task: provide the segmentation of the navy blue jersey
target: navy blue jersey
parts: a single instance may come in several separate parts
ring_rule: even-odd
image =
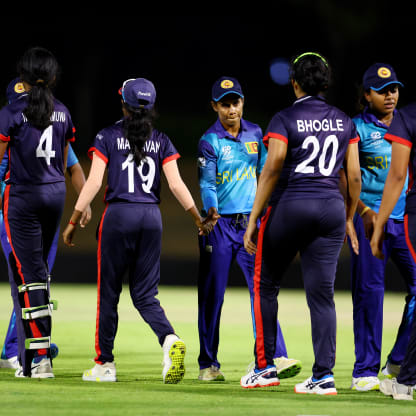
[[[75,141],[74,135],[75,131],[69,111],[62,103],[54,98],[54,110],[51,118],[52,124],[42,131],[34,127],[27,120],[23,113],[27,105],[27,96],[22,98],[0,109],[0,140],[8,142],[9,162],[9,172],[6,178],[6,183],[17,184],[40,184],[60,182],[65,181],[64,172],[64,149],[67,141]]]
[[[270,138],[282,140],[288,145],[287,154],[280,177],[270,202],[272,206],[282,199],[315,198],[325,198],[333,196],[342,198],[338,185],[339,181],[339,171],[342,166],[349,143],[359,140],[354,123],[347,115],[340,110],[327,104],[323,97],[307,96],[298,100],[290,107],[278,113],[273,117],[266,130],[264,140],[266,147]]]
[[[416,103],[412,103],[398,110],[385,136],[385,140],[394,141],[403,144],[411,148],[411,154],[409,164],[409,191],[407,195],[406,206],[406,212],[412,211],[412,213],[416,213],[416,185],[414,179],[414,175],[416,171],[416,158],[415,154],[416,138]]]
[[[146,156],[139,166],[134,162],[129,143],[123,132],[121,119],[115,124],[100,131],[97,135],[88,153],[91,158],[94,153],[106,163],[108,169],[107,186],[105,197],[106,202],[122,201],[146,203],[160,203],[161,171],[164,163],[178,159],[180,156],[167,135],[154,129],[149,139],[145,142],[144,147]]]

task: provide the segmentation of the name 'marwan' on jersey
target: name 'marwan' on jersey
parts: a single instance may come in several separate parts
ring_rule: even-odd
[[[298,132],[308,132],[331,131],[344,131],[343,120],[339,119],[331,120],[333,119],[313,120],[301,120],[297,120],[297,128]]]
[[[64,112],[58,111],[54,111],[51,116],[50,120],[53,122],[66,122],[66,115]],[[23,120],[24,122],[28,122],[28,121],[24,114],[22,113]]]
[[[156,153],[158,152],[160,147],[160,143],[159,142],[155,142],[152,140],[147,140],[144,145],[144,148],[145,152],[150,153]],[[128,139],[127,139],[123,137],[117,137],[117,149],[120,150],[124,150],[129,149],[131,148]]]

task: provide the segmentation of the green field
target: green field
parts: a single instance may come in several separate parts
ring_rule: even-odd
[[[0,369],[0,415],[24,415],[252,415],[416,415],[416,402],[395,401],[377,392],[358,393],[349,390],[353,360],[352,315],[350,295],[346,292],[336,293],[338,325],[336,365],[334,371],[338,395],[329,397],[296,395],[293,391],[294,384],[310,376],[313,359],[309,315],[303,291],[283,290],[279,297],[280,304],[279,317],[290,356],[302,360],[303,370],[296,378],[282,380],[279,387],[243,390],[238,381],[253,358],[253,350],[248,291],[243,288],[228,288],[223,309],[219,358],[226,378],[226,382],[204,383],[197,380],[198,373],[197,358],[199,348],[197,326],[197,292],[195,287],[160,287],[159,299],[174,327],[187,345],[185,380],[176,385],[164,385],[161,380],[162,352],[156,338],[132,306],[126,286],[123,291],[120,302],[120,321],[115,347],[118,383],[104,383],[82,382],[82,371],[93,366],[96,296],[96,288],[92,285],[54,284],[51,297],[59,301],[59,309],[55,312],[52,337],[61,350],[54,364],[55,379],[15,379],[13,370]],[[383,342],[383,362],[394,341],[396,330],[400,321],[404,298],[403,294],[386,294],[385,305],[385,326]],[[0,287],[0,340],[4,339],[11,310],[11,303],[8,284],[2,283]]]

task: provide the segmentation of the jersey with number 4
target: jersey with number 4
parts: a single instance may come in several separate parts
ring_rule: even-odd
[[[0,110],[0,140],[8,142],[9,170],[6,179],[6,183],[15,184],[40,184],[60,182],[65,181],[64,170],[64,149],[67,141],[74,141],[74,129],[69,111],[62,103],[54,98],[54,110],[51,117],[51,125],[42,131],[32,126],[23,113],[27,105],[27,98],[23,97],[14,103],[7,105]]]
[[[114,202],[118,201],[146,203],[160,203],[161,171],[164,164],[172,160],[177,160],[180,156],[167,135],[154,129],[150,137],[144,144],[145,157],[138,166],[134,161],[129,142],[123,132],[122,119],[115,124],[100,131],[95,138],[92,146],[88,152],[91,159],[94,153],[107,164],[108,173],[105,197],[105,202]]]
[[[277,139],[287,143],[287,153],[279,179],[270,201],[271,206],[275,204],[280,200],[291,199],[342,197],[339,188],[339,172],[345,157],[348,145],[359,141],[355,126],[351,119],[344,113],[335,107],[328,105],[322,97],[312,96],[307,96],[299,99],[290,107],[276,114],[269,123],[263,141],[268,148],[269,139]]]

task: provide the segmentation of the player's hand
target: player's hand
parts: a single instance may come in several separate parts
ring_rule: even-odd
[[[354,225],[352,219],[347,219],[346,224],[346,234],[349,238],[350,240],[351,246],[355,254],[358,255],[359,253],[359,244]]]
[[[92,216],[92,213],[90,205],[88,205],[88,206],[82,214],[80,221],[80,225],[83,229],[90,221]]]
[[[377,213],[371,209],[368,209],[364,214],[362,218],[365,232],[365,235],[368,240],[372,240],[371,239],[376,221],[377,217]]]
[[[249,221],[249,222],[244,235],[244,246],[247,252],[252,255],[256,253],[257,249],[257,247],[255,241],[257,241],[257,237],[258,231],[257,226],[255,222]]]
[[[384,231],[383,230],[379,230],[379,228],[375,228],[370,242],[371,250],[373,255],[377,258],[381,260],[385,259],[384,258],[383,249]]]
[[[68,224],[63,233],[63,240],[66,245],[70,247],[73,247],[75,244],[72,242],[73,240],[76,228],[76,226],[72,224]]]

